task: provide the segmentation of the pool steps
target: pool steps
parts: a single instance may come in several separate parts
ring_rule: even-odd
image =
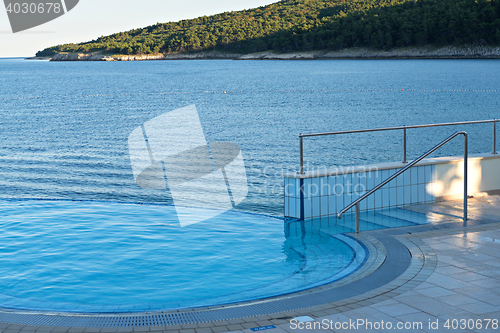
[[[403,227],[458,220],[462,217],[453,215],[446,211],[431,211],[423,209],[419,209],[419,207],[408,206],[406,207],[400,207],[364,212],[360,213],[360,230],[362,231]],[[342,232],[346,232],[346,229],[354,231],[355,218],[354,214],[346,214],[341,220],[333,216],[314,219],[309,220],[313,225],[317,223],[323,226],[320,228],[325,228],[325,224],[329,225],[328,229],[337,229]]]

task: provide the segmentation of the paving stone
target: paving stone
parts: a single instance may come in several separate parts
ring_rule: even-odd
[[[455,293],[452,291],[445,288],[439,287],[430,287],[432,288],[420,289],[422,290],[417,290],[417,293],[428,297],[435,298],[439,297],[444,296],[454,295]]]
[[[212,333],[214,332],[210,329],[212,328],[206,327],[204,328],[199,328],[195,329],[196,333]]]
[[[478,301],[478,302],[467,304],[456,306],[462,309],[477,315],[480,315],[486,313],[490,313],[498,310],[498,306],[492,305],[484,302]]]
[[[459,312],[460,309],[446,303],[441,302],[435,299],[423,296],[411,296],[406,298],[400,298],[399,300],[404,303],[421,311],[429,314],[433,316],[437,316],[446,314],[450,314],[454,313]]]
[[[437,298],[440,301],[449,304],[453,306],[457,306],[467,304],[478,302],[478,300],[468,296],[461,294],[457,294],[455,293],[453,294]]]
[[[23,329],[26,325],[20,325],[10,324],[6,327],[1,329],[5,330],[4,331],[8,329],[9,330],[19,330]]]
[[[75,328],[71,328],[66,332],[71,333],[81,333],[85,332],[85,328],[82,328],[79,327]]]
[[[69,331],[70,327],[53,327],[51,331],[52,332],[56,332],[60,333],[58,332],[64,333]]]
[[[234,324],[226,326],[230,331],[237,330],[242,330],[246,328],[244,327],[240,324]],[[258,325],[257,323],[257,326],[266,326],[264,325]]]
[[[392,317],[408,314],[413,313],[419,312],[419,310],[405,304],[399,303],[398,304],[388,305],[389,306],[376,307],[377,310],[387,314]]]
[[[37,328],[36,332],[51,332],[53,328],[54,327],[51,327],[41,326]]]
[[[181,327],[181,329],[194,329],[199,327],[198,324],[182,324]]]
[[[133,332],[140,332],[138,333],[149,332],[150,330],[151,329],[147,326],[139,326],[137,327],[133,327]]]
[[[112,328],[106,327],[104,329],[103,327],[100,331],[100,332],[105,333],[107,333],[116,332],[117,328],[115,327],[116,328],[110,327]],[[133,329],[132,327],[131,329]]]

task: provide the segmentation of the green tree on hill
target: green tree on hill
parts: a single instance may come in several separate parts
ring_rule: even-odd
[[[104,51],[117,54],[137,54],[195,52],[205,50],[214,50],[243,53],[273,50],[280,52],[319,50],[335,50],[350,47],[368,47],[376,49],[387,49],[405,46],[461,44],[496,45],[500,44],[500,0],[311,0],[283,0],[267,6],[236,12],[229,12],[176,22],[160,23],[143,28],[101,37],[87,43],[57,45],[38,52],[36,56],[50,56],[63,52],[83,52]]]

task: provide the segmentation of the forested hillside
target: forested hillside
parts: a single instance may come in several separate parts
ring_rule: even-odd
[[[79,44],[68,44],[51,47],[37,53],[38,57],[49,56],[63,52],[85,52],[102,51],[112,54],[137,54],[193,52],[204,50],[214,50],[238,53],[247,53],[273,50],[279,52],[322,50],[336,50],[351,47],[368,47],[376,49],[390,49],[394,47],[429,45],[500,45],[500,0],[298,0],[283,0],[270,5],[243,11],[225,13],[176,22],[161,23],[143,28],[101,37],[96,40]]]

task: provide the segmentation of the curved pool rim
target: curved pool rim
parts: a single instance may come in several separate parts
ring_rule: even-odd
[[[343,279],[353,274],[363,267],[369,258],[370,252],[364,243],[353,237],[343,234],[339,234],[340,239],[334,236],[328,234],[328,236],[337,238],[348,246],[353,250],[357,258],[357,253],[351,245],[355,242],[364,252],[361,263],[354,263],[354,257],[350,264],[339,272],[333,275],[336,278],[324,283],[314,283],[307,287],[296,290],[291,292],[245,300],[195,307],[172,309],[133,310],[115,311],[97,311],[74,310],[69,309],[59,310],[28,309],[20,307],[4,307],[0,303],[0,312],[31,316],[61,316],[65,317],[84,316],[88,318],[95,316],[100,317],[108,315],[130,315],[139,316],[148,313],[161,313],[191,311],[199,311],[203,312],[220,308],[235,308],[251,304],[273,301],[295,297],[303,293],[334,284],[338,281]],[[1,201],[20,202],[32,201],[51,202],[63,201],[67,202],[106,203],[135,205],[163,206],[174,207],[174,205],[154,203],[112,201],[107,200],[63,199],[38,198],[2,198]],[[278,216],[241,211],[228,211],[228,213],[244,214],[254,216],[260,216],[279,220],[288,223],[298,221]]]
[[[357,235],[353,233],[348,234],[368,246],[370,251],[370,260],[353,277],[352,281],[341,280],[324,286],[286,296],[274,297],[268,300],[248,302],[228,307],[210,307],[172,312],[163,312],[159,311],[144,313],[116,314],[94,314],[15,312],[0,308],[0,322],[17,325],[26,325],[32,329],[56,327],[75,328],[101,328],[135,327],[134,331],[143,332],[150,331],[150,327],[160,327],[164,330],[180,330],[184,324],[196,328],[198,324],[205,323],[198,327],[219,326],[225,331],[242,330],[231,327],[227,321],[245,322],[258,328],[264,319],[272,320],[277,325],[289,323],[290,319],[297,316],[323,317],[325,313],[334,315],[346,310],[346,303],[350,310],[387,300],[389,294],[396,296],[408,291],[426,280],[435,268],[436,262],[434,250],[427,246],[422,247],[422,241],[415,242],[412,237],[406,238],[411,234],[442,232],[460,232],[465,228],[492,225],[496,228],[497,221],[487,219],[483,220],[474,218],[469,221],[470,225],[464,227],[463,222],[450,222],[443,224],[431,224],[367,231],[362,232]]]
[[[304,291],[260,300],[238,303],[226,306],[207,307],[167,312],[163,311],[157,311],[134,313],[118,313],[114,314],[106,313],[97,314],[56,312],[52,313],[36,311],[15,311],[0,308],[0,322],[11,324],[39,327],[109,328],[128,327],[137,327],[140,331],[142,327],[166,327],[167,331],[173,324],[178,330],[180,325],[215,322],[244,318],[256,321],[263,316],[272,316],[280,320],[288,318],[284,313],[291,311],[307,313],[311,307],[323,304],[330,304],[339,300],[360,295],[360,289],[367,287],[370,291],[378,286],[366,285],[365,280],[375,279],[377,283],[380,278],[374,276],[377,271],[383,269],[382,262],[386,264],[385,240],[379,241],[378,237],[350,234],[361,242],[367,245],[371,254],[380,252],[381,256],[374,264],[371,258],[356,274],[354,281],[342,280]],[[401,261],[397,260],[397,266],[403,270],[407,269],[407,265],[401,265]],[[348,290],[348,296],[342,291]],[[391,239],[402,246],[397,240]],[[401,248],[395,250],[400,253]],[[412,258],[408,256],[408,262]],[[382,285],[388,283],[384,281]],[[339,296],[339,292],[344,295]]]

